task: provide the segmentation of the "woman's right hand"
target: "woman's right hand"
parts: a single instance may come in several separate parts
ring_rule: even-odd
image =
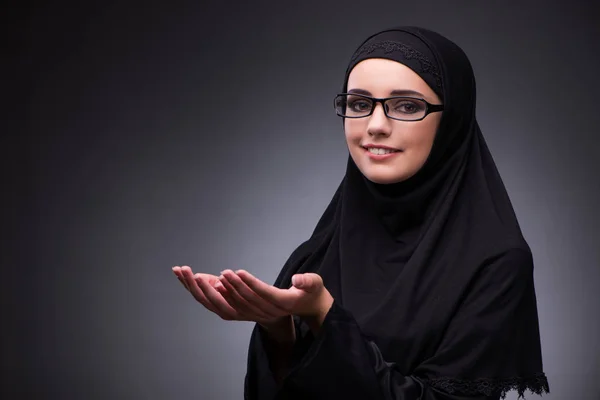
[[[193,297],[207,309],[216,314],[224,320],[231,321],[254,321],[266,328],[273,327],[278,327],[287,321],[292,318],[288,313],[273,304],[269,304],[263,309],[257,307],[250,302],[246,300],[232,288],[229,289],[221,281],[218,276],[209,274],[197,273],[194,274],[189,266],[175,266],[172,269],[177,278],[187,290],[191,293]]]

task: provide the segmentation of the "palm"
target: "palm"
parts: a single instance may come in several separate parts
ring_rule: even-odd
[[[312,273],[300,274],[305,284],[296,284],[287,289],[278,288],[268,284],[256,278],[247,272],[242,270],[235,272],[228,270],[224,271],[220,277],[209,274],[198,273],[194,274],[188,266],[173,268],[174,273],[194,298],[208,309],[218,315],[225,320],[233,320],[254,321],[265,324],[273,323],[291,315],[296,315],[302,317],[313,317],[321,315],[329,309],[333,299],[324,286],[321,277]]]
[[[305,317],[310,317],[315,316],[321,313],[331,305],[332,297],[326,289],[320,276],[313,273],[302,274],[306,282],[304,286],[298,287],[295,285],[287,289],[278,288],[268,284],[256,278],[246,271],[241,270],[234,274],[231,270],[225,277],[228,279],[238,277],[244,285],[249,290],[257,297],[262,299],[262,304],[270,304],[281,310],[286,314],[290,314]]]

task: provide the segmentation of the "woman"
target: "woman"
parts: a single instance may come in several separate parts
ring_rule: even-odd
[[[225,270],[220,277],[193,273],[189,267],[173,267],[175,274],[200,303],[226,320],[257,321],[250,343],[245,390],[246,399],[370,399],[437,400],[498,399],[514,388],[522,396],[527,390],[540,394],[549,390],[542,366],[532,256],[475,117],[475,82],[470,63],[461,49],[443,36],[422,28],[405,27],[386,30],[367,38],[354,54],[346,72],[342,93],[335,98],[336,112],[342,117],[349,153],[346,174],[310,238],[293,252],[272,287],[244,271]]]

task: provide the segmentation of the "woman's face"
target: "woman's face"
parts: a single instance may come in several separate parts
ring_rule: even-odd
[[[372,182],[383,184],[390,184],[406,180],[418,172],[428,158],[442,114],[438,112],[428,114],[422,121],[401,121],[387,118],[381,104],[377,103],[371,116],[360,118],[346,118],[344,122],[345,134],[350,155],[361,172]],[[416,93],[405,95],[424,99],[432,104],[441,104],[441,100],[422,78],[405,65],[395,61],[384,59],[367,59],[357,64],[349,75],[347,92],[357,91],[372,97],[381,98],[396,96],[392,91],[411,91]],[[364,147],[369,145],[380,146],[400,150],[388,156],[374,156]]]

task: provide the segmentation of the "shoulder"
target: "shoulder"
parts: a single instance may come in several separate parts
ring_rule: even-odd
[[[486,259],[485,265],[495,265],[498,267],[511,268],[533,268],[533,257],[529,248],[525,246],[512,246],[496,252]]]
[[[484,263],[478,275],[479,281],[497,286],[504,286],[508,289],[509,287],[515,289],[528,284],[533,275],[533,268],[534,266],[532,254],[528,247],[522,246],[518,246],[508,248],[495,254],[487,259]]]

